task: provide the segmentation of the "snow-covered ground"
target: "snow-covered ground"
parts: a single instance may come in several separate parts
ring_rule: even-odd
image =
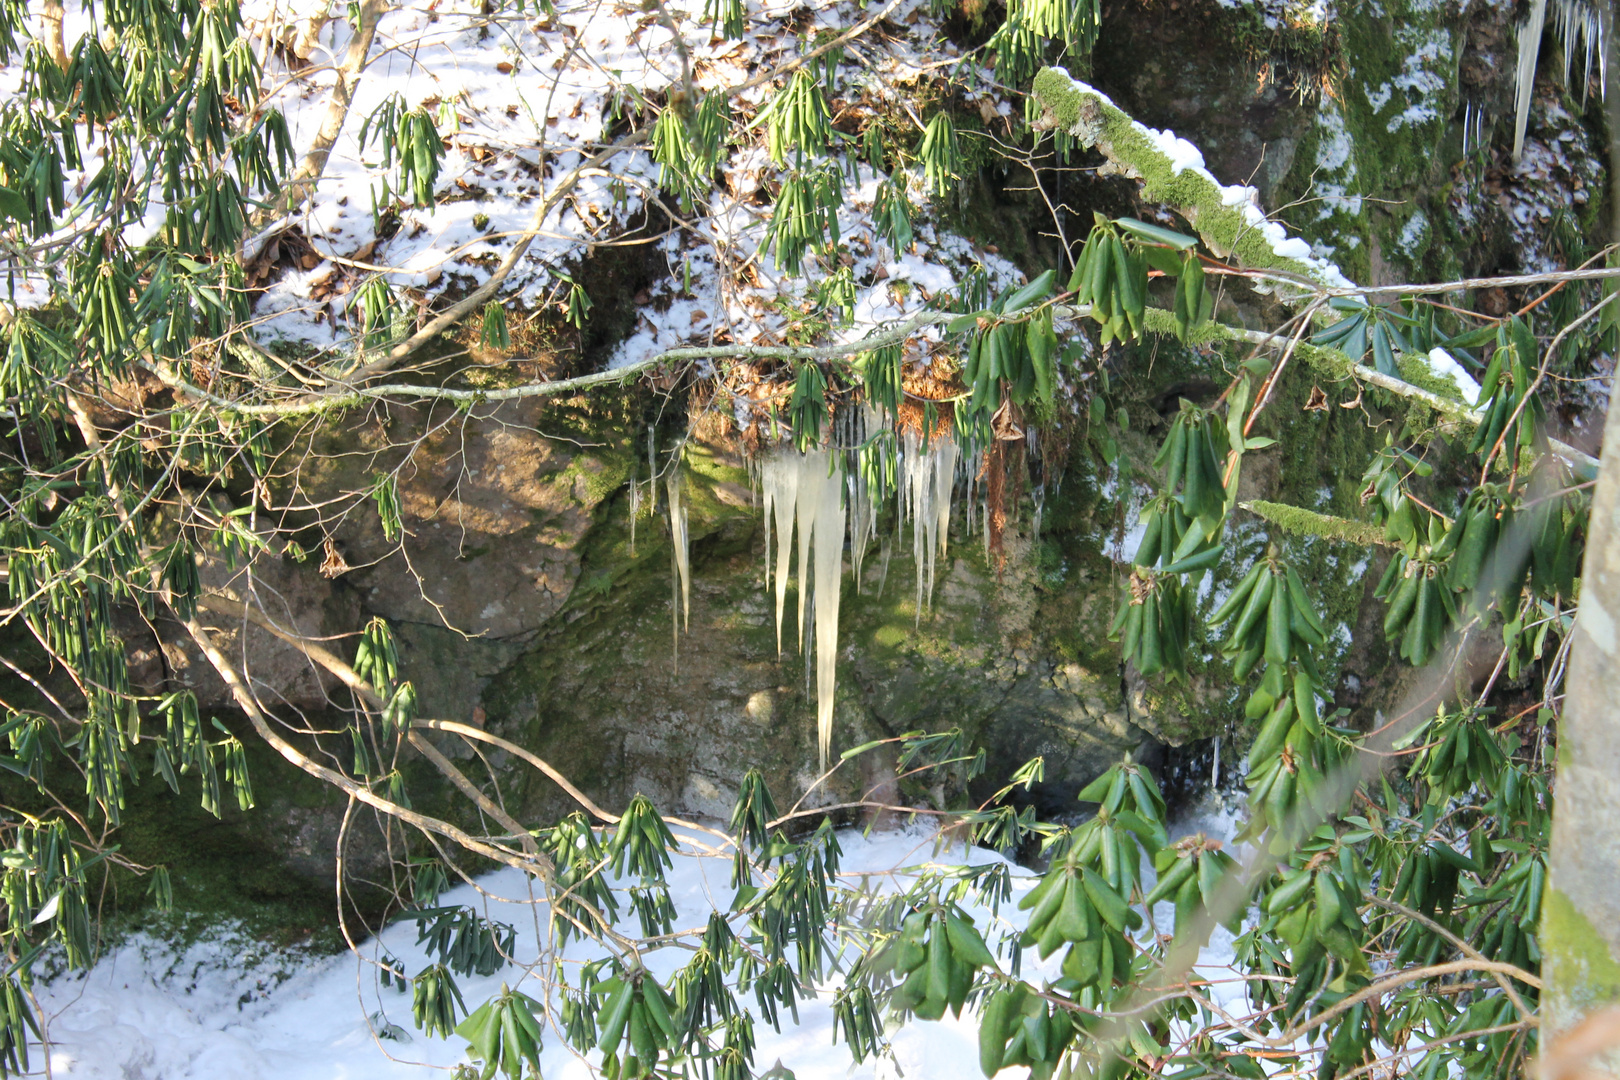
[[[684,69],[670,29],[679,28],[699,93],[732,87],[792,58],[815,35],[842,32],[876,13],[847,0],[806,9],[786,0],[766,0],[748,7],[748,29],[737,41],[712,35],[702,2],[679,0],[659,7],[670,22],[598,0],[560,0],[552,17],[502,18],[492,30],[471,0],[396,5],[379,23],[373,54],[315,198],[297,222],[320,260],[306,270],[289,270],[271,285],[256,307],[260,335],[339,346],[353,326],[355,285],[368,270],[385,269],[391,286],[425,295],[482,284],[527,230],[540,229],[505,285],[525,310],[566,305],[569,283],[589,251],[633,228],[658,190],[659,170],[647,148],[630,149],[583,178],[572,175],[642,95],[661,95],[682,82]],[[750,137],[721,160],[722,186],[701,195],[690,216],[695,226],[655,241],[669,268],[640,301],[637,325],[611,362],[620,367],[677,345],[775,340],[790,320],[773,306],[781,295],[801,302],[812,283],[779,271],[763,247],[771,206],[759,189],[780,172]],[[982,263],[1000,289],[1022,280],[1011,263],[933,227],[923,205],[915,252],[892,252],[875,236],[869,211],[880,176],[865,168],[845,181],[839,227],[860,286],[848,338],[922,309],[929,295],[953,288],[964,271]],[[959,51],[940,37],[926,0],[897,0],[885,7],[887,34],[867,34],[845,60],[832,92],[842,108],[901,111],[900,88]],[[372,209],[384,175],[380,147],[359,142],[361,121],[393,97],[434,111],[449,147],[437,185],[441,203],[434,209],[399,206],[398,230],[380,238]],[[327,77],[318,64],[342,59],[352,32],[342,20],[325,20],[326,0],[252,0],[242,9],[250,23],[298,30],[315,72],[307,77],[274,61],[272,72],[290,80],[271,100],[285,111],[295,146],[305,145],[325,118]],[[732,110],[740,120],[756,114],[774,91],[763,84],[736,95]],[[980,109],[989,116],[1011,116],[1012,104],[987,90]],[[565,182],[576,186],[538,223],[535,210]],[[912,201],[922,202],[920,167],[908,178]]]
[[[68,975],[40,989],[40,1000],[50,1017],[51,1063],[54,1077],[136,1080],[376,1080],[425,1077],[466,1060],[463,1039],[427,1039],[411,1025],[409,994],[377,987],[373,967],[348,954],[315,960],[271,953],[244,959],[244,942],[228,935],[177,953],[150,939],[132,939],[84,975]],[[780,1060],[800,1080],[914,1077],[932,1080],[973,1080],[978,1077],[976,1023],[969,1013],[937,1022],[913,1021],[892,1035],[893,1060],[871,1059],[854,1069],[845,1045],[833,1043],[830,987],[800,1007],[797,1026],[785,1015],[781,1034],[757,1021],[756,1072]],[[858,831],[841,832],[843,884],[857,887],[866,871],[871,888],[894,888],[894,879],[876,875],[896,868],[923,869],[1000,861],[994,852],[958,846],[936,850],[936,834],[920,826],[862,836]],[[680,926],[701,925],[712,906],[730,904],[730,858],[679,858],[668,876]],[[518,956],[534,956],[536,910],[523,902],[528,889],[516,871],[499,871],[479,880],[482,897],[468,885],[445,894],[442,904],[469,903],[518,928]],[[1216,1000],[1244,1012],[1241,986],[1224,967],[1230,961],[1230,935],[1218,928],[1200,964]],[[360,947],[370,955],[378,944],[413,973],[429,962],[415,942],[415,923],[402,921]],[[585,1079],[591,1071],[554,1033],[548,1030],[541,1071],[552,1080]],[[458,980],[470,1006],[497,992],[503,980],[537,996],[533,983],[517,983],[521,970],[509,968],[490,977]],[[1174,832],[1229,836],[1235,822],[1227,812],[1212,811],[1186,818]],[[1013,866],[1014,903],[1002,906],[1000,916],[1010,929],[1023,919],[1014,904],[1037,880],[1030,871]],[[663,980],[690,956],[675,948],[648,956],[648,968]],[[1061,953],[1042,966],[1032,950],[1025,958],[1024,977],[1055,976]],[[600,954],[589,943],[570,943],[566,959],[579,962]],[[405,1038],[379,1039],[373,1033],[394,1024]],[[1166,903],[1156,914],[1162,927],[1173,917]]]

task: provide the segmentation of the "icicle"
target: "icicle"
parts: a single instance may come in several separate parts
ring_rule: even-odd
[[[683,627],[689,631],[689,598],[690,588],[688,523],[687,512],[681,500],[679,463],[677,459],[671,461],[667,487],[674,573],[672,577],[672,621],[677,651],[679,634]],[[677,610],[675,602],[677,598],[680,602]]]
[[[762,470],[765,493],[765,512],[768,530],[773,508],[777,548],[775,580],[776,612],[776,625],[779,656],[782,651],[782,627],[789,570],[788,551],[792,538],[800,470],[798,455],[782,452],[774,455],[766,461]]]
[[[807,607],[801,607],[802,619],[799,630],[801,642],[814,640],[815,624],[813,600],[814,584],[812,580],[801,580],[801,594],[809,594],[811,605]],[[815,666],[815,654],[809,648],[802,648],[801,657],[803,662],[804,692],[806,699],[817,690],[814,684]],[[800,528],[806,528],[806,523],[801,523]]]
[[[861,592],[864,559],[870,543],[876,538],[877,508],[873,495],[873,483],[877,484],[877,491],[883,490],[884,464],[882,446],[867,446],[869,435],[884,426],[881,415],[869,405],[863,405],[858,412],[858,421],[852,421],[850,445],[857,448],[848,455],[853,470],[848,474],[848,513],[850,524],[850,540],[851,562],[857,593]]]
[[[849,535],[852,567],[857,593],[862,591],[862,568],[867,549],[876,532],[876,508],[871,497],[865,472],[857,463],[857,468],[848,474]]]
[[[760,501],[762,508],[762,515],[764,538],[764,569],[763,580],[766,588],[770,587],[772,566],[771,555],[772,511],[773,505],[772,490],[764,485],[762,463],[750,458],[750,474],[759,482],[761,489]]]
[[[901,464],[901,512],[911,518],[914,562],[916,571],[916,619],[919,623],[922,610],[931,606],[937,560],[945,554],[948,538],[952,493],[957,477],[958,450],[952,438],[938,438],[924,451],[917,433],[907,432],[904,438],[904,454]]]
[[[925,518],[932,519],[927,498],[934,488],[927,471],[932,459],[922,453],[919,434],[906,431],[904,438],[904,455],[902,462],[901,508],[903,516],[910,519],[912,527],[912,547],[916,581],[915,622],[919,625],[924,604],[926,571],[925,564],[929,550],[924,523]]]
[[[835,685],[835,676],[845,523],[842,478],[836,473],[830,478],[825,476],[826,454],[809,455],[811,468],[820,468],[822,479],[814,512],[813,530],[815,553],[815,632],[816,640],[818,744],[821,768],[825,770],[831,742]],[[810,524],[801,518],[799,526],[802,534]]]
[[[812,664],[816,678],[818,750],[823,767],[829,752],[836,684],[836,663],[843,555],[848,517],[845,508],[846,476],[841,452],[816,451],[805,454],[783,448],[764,461],[761,472],[768,531],[774,522],[776,537],[775,580],[779,653],[789,567],[789,549],[797,530],[799,599],[798,614],[799,634],[806,667],[807,691]],[[855,500],[855,487],[850,487],[850,499]],[[812,638],[815,644],[813,656],[809,649]]]
[[[658,475],[658,470],[656,460],[656,428],[649,424],[648,431],[648,456],[651,481],[649,491],[649,495],[651,502],[649,514],[657,514],[657,493],[656,482]]]
[[[951,495],[954,484],[956,460],[958,455],[956,443],[951,438],[941,438],[936,441],[933,451],[934,460],[934,520],[929,530],[930,551],[928,556],[927,599],[931,608],[934,587],[936,561],[944,558],[947,550]]]
[[[1515,126],[1512,155],[1516,166],[1522,155],[1533,90],[1534,79],[1546,13],[1547,0],[1532,0],[1525,21],[1518,26],[1518,53],[1515,74]]]
[[[827,456],[825,452],[815,451],[801,456],[798,461],[799,469],[796,504],[796,514],[798,526],[797,573],[799,583],[798,602],[799,643],[802,653],[809,649],[809,640],[804,631],[807,596],[806,584],[809,572],[809,556],[812,537],[811,527],[820,503],[822,489],[827,483]]]
[[[966,454],[961,457],[959,466],[966,496],[964,502],[963,535],[966,540],[971,540],[977,519],[979,494],[978,485],[978,476],[976,466],[980,459],[976,439],[969,442]]]
[[[887,575],[894,545],[894,541],[886,536],[881,543],[881,555],[879,567],[879,578],[876,596],[881,601],[886,584]]]
[[[630,556],[633,560],[635,556],[637,521],[640,513],[642,498],[642,493],[639,485],[633,474],[630,481],[629,501],[630,513]]]

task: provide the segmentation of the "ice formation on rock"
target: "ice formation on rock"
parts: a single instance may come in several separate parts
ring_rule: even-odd
[[[767,534],[774,522],[776,537],[775,589],[778,648],[782,650],[782,624],[789,571],[789,544],[797,535],[798,603],[801,651],[808,652],[812,636],[815,644],[818,745],[823,765],[829,751],[836,682],[837,635],[846,522],[845,494],[846,478],[841,451],[816,450],[805,453],[785,447],[767,457],[761,471]],[[813,592],[813,636],[805,632],[807,603]]]
[[[778,653],[783,652],[783,622],[790,571],[790,547],[797,557],[799,645],[808,660],[813,637],[819,748],[824,765],[829,750],[836,683],[836,656],[844,545],[847,537],[858,586],[864,552],[876,534],[879,492],[888,487],[880,470],[891,466],[880,459],[846,470],[845,459],[852,453],[841,449],[804,452],[785,446],[769,453],[758,467],[766,532],[766,580],[775,590]],[[953,438],[944,436],[925,443],[916,432],[903,433],[893,472],[900,523],[911,521],[916,569],[916,615],[932,603],[937,562],[945,553],[953,493],[960,464],[967,463]],[[850,441],[862,445],[858,431]],[[775,560],[772,564],[773,528]]]
[[[934,438],[925,448],[918,433],[907,431],[903,437],[903,450],[899,464],[899,495],[902,515],[910,519],[913,527],[913,552],[916,568],[916,617],[918,621],[925,606],[931,606],[937,559],[945,554],[952,493],[956,475],[958,449],[954,438]]]
[[[770,536],[773,513],[777,543],[777,560],[775,570],[776,624],[778,655],[783,651],[782,625],[789,570],[787,559],[788,544],[792,536],[799,474],[798,462],[787,452],[774,454],[766,460],[762,469],[763,510],[766,527],[767,580],[770,578]]]
[[[814,511],[813,529],[815,586],[814,594],[817,688],[817,727],[820,765],[825,769],[830,748],[835,690],[835,677],[845,524],[842,473],[836,471],[830,476],[823,474]],[[842,455],[835,453],[831,456],[835,466]],[[803,531],[806,523],[801,519],[798,527]]]

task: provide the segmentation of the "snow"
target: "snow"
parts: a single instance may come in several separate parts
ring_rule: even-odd
[[[1329,17],[1327,0],[1311,0],[1307,3],[1300,0],[1217,0],[1223,8],[1234,9],[1245,7],[1252,8],[1260,17],[1266,28],[1273,31],[1304,26],[1320,26],[1326,23]]]
[[[714,37],[701,0],[672,0],[651,17],[624,3],[560,0],[551,16],[534,9],[488,22],[477,0],[408,0],[384,13],[345,123],[312,198],[291,220],[314,251],[315,266],[277,268],[255,301],[255,333],[319,348],[352,349],[360,283],[380,270],[406,311],[484,284],[524,235],[532,239],[504,282],[503,296],[526,312],[565,308],[572,277],[600,246],[645,225],[660,171],[646,145],[628,149],[592,172],[573,172],[636,115],[640,100],[678,88],[685,76],[669,20],[685,42],[693,84],[701,92],[737,85],[796,56],[804,33],[847,29],[875,12],[852,0],[805,8],[782,0],[751,4],[742,40]],[[800,302],[813,291],[819,271],[784,277],[761,249],[772,206],[757,195],[778,172],[759,148],[744,144],[720,161],[719,182],[683,229],[647,239],[671,271],[648,286],[633,327],[611,356],[611,366],[628,366],[677,345],[778,343],[788,322],[777,301]],[[998,291],[1023,282],[1015,265],[937,229],[916,178],[906,178],[917,213],[915,253],[882,252],[866,213],[880,175],[863,166],[858,177],[846,177],[840,232],[858,284],[856,322],[828,332],[847,341],[923,307],[922,296],[896,297],[877,269],[900,262],[900,274],[936,294],[982,263]],[[244,37],[263,49],[273,40],[280,46],[264,58],[266,105],[281,108],[300,153],[326,120],[329,94],[354,32],[325,0],[244,0]],[[963,55],[945,38],[926,0],[896,0],[885,8],[888,30],[850,47],[834,81],[840,99],[885,113],[909,107],[913,82]],[[446,146],[432,209],[386,198],[381,143],[360,144],[360,129],[380,106],[393,99],[433,114]],[[734,125],[745,125],[773,91],[768,82],[732,97]],[[50,284],[23,272],[15,278],[16,304],[36,306],[50,300]],[[87,5],[67,4],[68,44],[97,25]],[[132,242],[150,234],[163,217],[161,192],[153,188],[144,221],[129,228]],[[21,60],[0,68],[0,99],[15,96],[24,79]],[[987,89],[977,97],[997,115],[1012,116],[1012,102]],[[394,217],[380,233],[378,205]]]
[[[1471,405],[1477,405],[1482,391],[1480,384],[1443,348],[1436,347],[1427,354],[1430,367],[1438,376],[1445,377],[1449,376],[1457,385],[1465,401]]]
[[[317,960],[293,952],[277,954],[240,935],[227,932],[183,949],[169,949],[148,936],[129,940],[84,975],[62,977],[38,989],[50,1022],[51,1066],[55,1077],[136,1080],[423,1080],[465,1060],[463,1039],[427,1039],[411,1025],[409,994],[377,987],[373,968],[349,954]],[[976,1024],[971,1014],[931,1022],[914,1020],[891,1034],[894,1060],[872,1059],[853,1069],[845,1045],[832,1043],[831,985],[800,1005],[797,1025],[784,1010],[781,1033],[758,1021],[757,1072],[779,1059],[802,1080],[895,1080],[903,1076],[945,1080],[978,1080]],[[912,826],[870,834],[844,830],[841,884],[849,888],[891,889],[897,880],[926,871],[1003,861],[985,849],[940,845],[933,829]],[[730,901],[730,856],[697,855],[706,838],[676,829],[685,846],[668,879],[680,926],[701,926],[714,905],[724,908]],[[529,888],[517,871],[501,870],[444,894],[441,904],[467,904],[518,929],[517,955],[534,956],[535,926],[544,922],[528,904]],[[1244,1015],[1243,988],[1231,970],[1231,935],[1218,927],[1198,966],[1218,1003]],[[359,947],[366,956],[385,950],[413,973],[428,964],[427,952],[415,945],[415,924],[402,921]],[[1237,829],[1236,811],[1216,801],[1170,829],[1173,838],[1200,832],[1226,839]],[[499,992],[502,983],[540,998],[535,979],[511,967],[486,978],[457,979],[469,1006]],[[590,1069],[549,1029],[541,1060],[543,1075],[559,1080],[586,1080]],[[1039,880],[1032,872],[1012,865],[1013,898],[997,914],[969,906],[982,928],[1018,929],[1023,923],[1015,902]],[[690,955],[676,948],[646,955],[649,971],[666,980]],[[1022,961],[1025,978],[1056,977],[1061,953],[1042,965],[1031,949]],[[600,956],[593,943],[572,942],[565,952],[567,964]],[[1165,901],[1154,913],[1161,928],[1173,920],[1173,906]],[[395,1039],[377,1039],[387,1024]],[[994,951],[1000,934],[985,934]],[[884,872],[904,868],[896,879]]]
[[[1321,204],[1317,220],[1327,220],[1337,213],[1344,213],[1358,218],[1362,212],[1362,197],[1349,192],[1357,185],[1359,177],[1354,157],[1354,146],[1338,104],[1325,98],[1316,118],[1318,137],[1314,175],[1314,190]],[[1325,254],[1331,254],[1332,248],[1327,248]],[[1359,237],[1351,237],[1352,241],[1359,241]]]
[[[1158,149],[1171,159],[1171,169],[1176,175],[1190,168],[1204,172],[1205,162],[1200,150],[1192,143],[1168,130],[1160,130],[1145,128],[1148,134]]]
[[[1445,97],[1453,74],[1453,48],[1448,30],[1443,26],[1427,26],[1418,21],[1397,26],[1396,47],[1402,51],[1402,71],[1376,87],[1365,87],[1366,99],[1374,115],[1381,115],[1393,103],[1397,109],[1386,122],[1386,129],[1393,134],[1404,128],[1423,125],[1439,119],[1441,108],[1451,108]]]
[[[1226,206],[1239,206],[1258,203],[1259,194],[1257,189],[1251,185],[1225,185],[1221,189],[1222,204]]]
[[[1428,230],[1429,222],[1427,215],[1422,208],[1416,208],[1403,227],[1397,239],[1397,248],[1409,258],[1417,256],[1419,246]]]

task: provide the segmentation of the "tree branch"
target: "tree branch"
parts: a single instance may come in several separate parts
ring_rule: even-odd
[[[284,402],[252,403],[225,398],[193,385],[166,366],[142,360],[140,364],[171,389],[222,410],[248,416],[276,418],[309,415],[350,408],[374,399],[443,400],[464,403],[500,402],[570,394],[602,385],[627,382],[636,375],[663,365],[718,359],[782,359],[811,361],[841,359],[909,339],[917,330],[955,320],[958,314],[926,310],[894,326],[849,344],[805,347],[734,345],[679,347],[665,350],[623,367],[550,382],[534,383],[500,389],[472,390],[409,384],[378,384],[298,397]]]
[[[1483,954],[1435,920],[1398,902],[1380,897],[1372,892],[1365,898],[1371,905],[1416,921],[1444,938],[1470,959],[1477,961],[1487,960]],[[1535,1011],[1528,1008],[1507,977],[1500,972],[1490,971],[1491,977],[1510,999],[1522,1017],[1530,1017]],[[1539,979],[1527,972],[1514,976],[1539,990],[1543,989]]]
[[[356,800],[421,830],[442,836],[471,852],[550,882],[554,876],[550,859],[537,852],[532,855],[518,852],[504,846],[481,841],[449,823],[411,810],[378,795],[368,787],[337,771],[313,761],[276,732],[255,699],[229,661],[214,643],[211,636],[196,618],[180,619],[178,610],[173,612],[225,683],[238,707],[245,713],[256,734],[287,761],[308,774],[344,792]],[[171,600],[165,588],[165,601]]]
[[[326,115],[298,170],[284,185],[281,194],[267,217],[281,219],[244,242],[242,261],[252,261],[270,238],[287,227],[287,217],[313,195],[315,185],[323,174],[333,146],[343,130],[359,82],[373,43],[378,22],[388,9],[388,0],[364,0],[360,7],[358,23],[343,62],[336,69],[336,81],[331,92]]]

